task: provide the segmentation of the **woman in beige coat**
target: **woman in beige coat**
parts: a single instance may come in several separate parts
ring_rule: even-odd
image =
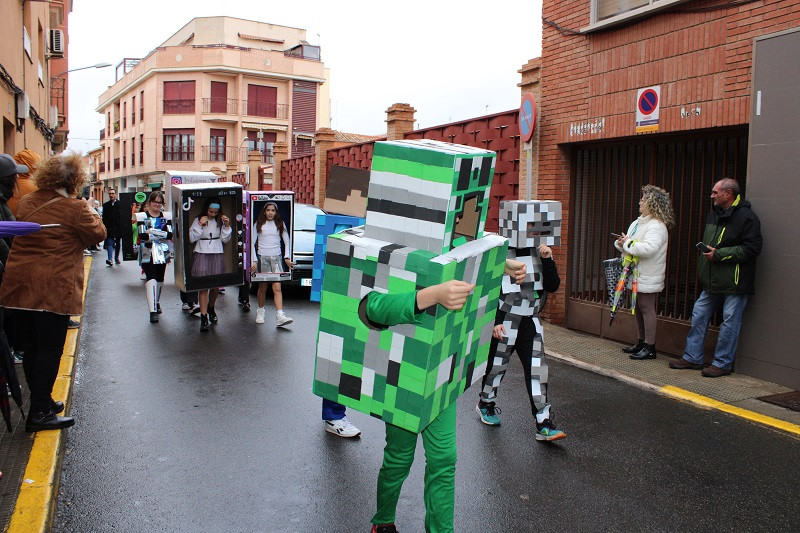
[[[74,424],[74,418],[57,416],[65,408],[61,402],[54,402],[51,396],[58,370],[70,316],[82,314],[83,268],[83,249],[105,240],[106,232],[101,220],[84,200],[76,199],[76,195],[88,178],[79,154],[66,156],[55,156],[43,162],[32,178],[40,189],[23,197],[18,206],[18,220],[47,224],[61,224],[55,228],[47,228],[35,233],[16,237],[8,259],[0,291],[0,306],[13,310],[15,333],[24,350],[23,368],[30,393],[30,412],[26,422],[26,432],[65,428]]]

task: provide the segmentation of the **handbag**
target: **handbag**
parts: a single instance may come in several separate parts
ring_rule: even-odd
[[[609,302],[612,301],[617,283],[623,270],[623,266],[621,257],[617,257],[609,259],[603,261],[603,266],[604,270]]]

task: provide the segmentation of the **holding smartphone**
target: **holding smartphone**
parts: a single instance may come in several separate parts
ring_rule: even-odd
[[[621,234],[613,233],[612,231],[611,235],[616,238],[617,238],[617,239],[621,237]]]
[[[707,253],[711,251],[709,247],[704,243],[703,242],[699,242],[694,246],[703,253]]]

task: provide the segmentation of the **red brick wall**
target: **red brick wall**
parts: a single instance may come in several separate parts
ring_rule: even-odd
[[[570,167],[568,143],[635,136],[635,102],[638,89],[653,85],[661,85],[659,133],[684,131],[746,124],[749,120],[753,37],[800,26],[800,4],[795,0],[764,0],[726,9],[696,13],[689,10],[716,4],[708,1],[689,2],[670,12],[660,13],[600,32],[581,35],[564,34],[549,24],[543,25],[542,76],[538,198],[561,200],[563,205],[562,246],[567,249],[570,237]],[[590,25],[590,1],[570,2],[543,0],[543,18],[567,29],[578,30]],[[563,322],[564,304],[561,294],[547,305],[551,320]],[[560,272],[566,272],[566,254],[558,254],[557,261]]]
[[[330,167],[333,165],[349,168],[354,168],[366,170],[370,170],[372,158],[374,142],[366,142],[368,143],[354,144],[327,151],[327,163],[328,177],[330,174]]]
[[[289,159],[281,162],[281,188],[284,190],[290,190],[295,192],[295,202],[301,203],[314,204],[315,164],[315,155],[309,155],[307,156]]]

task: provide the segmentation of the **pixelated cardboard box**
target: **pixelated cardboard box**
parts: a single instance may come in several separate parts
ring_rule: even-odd
[[[420,432],[473,383],[484,376],[507,251],[507,240],[493,234],[464,244],[442,255],[356,235],[337,234],[329,237],[323,286],[313,390],[316,394],[413,432]],[[453,279],[475,283],[476,287],[461,311],[448,311],[439,304],[424,310],[420,324],[402,324],[378,330],[367,326],[358,315],[361,300],[371,291],[398,293],[417,290]]]

